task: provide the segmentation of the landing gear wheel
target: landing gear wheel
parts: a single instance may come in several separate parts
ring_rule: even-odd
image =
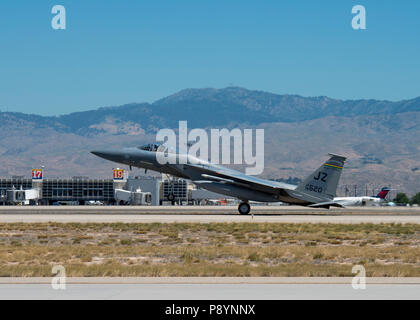
[[[250,213],[251,209],[250,205],[248,203],[244,202],[243,202],[238,206],[238,210],[241,215],[248,215]]]

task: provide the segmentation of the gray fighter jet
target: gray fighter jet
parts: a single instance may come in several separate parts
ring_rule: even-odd
[[[264,202],[282,202],[290,204],[317,208],[344,207],[334,200],[337,187],[346,158],[338,155],[329,154],[330,158],[324,164],[297,186],[263,179],[245,174],[219,165],[215,165],[187,154],[181,154],[175,151],[172,155],[176,161],[163,164],[157,157],[158,153],[171,153],[166,146],[154,143],[135,148],[130,148],[114,151],[92,151],[93,155],[118,163],[163,173],[190,180],[199,187],[221,194],[233,197],[242,201],[238,206],[239,213],[245,215],[250,213],[249,201]]]

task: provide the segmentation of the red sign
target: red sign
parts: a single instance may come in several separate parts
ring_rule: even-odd
[[[124,180],[125,178],[125,170],[123,169],[114,169],[113,172],[113,179],[116,180]]]
[[[43,170],[41,169],[33,169],[32,172],[32,179],[35,180],[42,180],[43,178]]]

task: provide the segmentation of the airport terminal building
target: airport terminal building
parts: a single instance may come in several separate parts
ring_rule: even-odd
[[[92,179],[74,178],[72,179],[47,179],[42,184],[42,200],[51,203],[61,201],[79,202],[81,204],[88,201],[99,201],[109,203],[115,202],[114,193],[114,183],[112,179]]]
[[[65,202],[77,204],[84,204],[89,201],[99,201],[107,203],[111,203],[115,202],[114,193],[114,183],[112,179],[92,179],[82,178],[60,179],[46,179],[42,181],[35,181],[28,179],[17,177],[0,179],[0,193],[2,198],[2,202],[19,202],[15,200],[26,200],[33,204],[37,202],[44,205],[50,205],[59,202]],[[17,194],[28,190],[34,190],[38,191],[37,197],[33,199],[29,199],[22,197],[12,198],[11,194]]]
[[[202,190],[194,190],[193,185],[183,179],[171,179],[152,177],[135,177],[129,178],[126,171],[122,169],[113,169],[113,179],[91,179],[87,177],[81,177],[49,179],[45,179],[43,169],[32,169],[32,178],[17,176],[9,178],[0,178],[0,205],[84,205],[93,204],[116,205],[161,205],[165,202],[182,204],[194,202],[206,198],[220,198],[220,195]],[[197,195],[196,201],[192,198]]]

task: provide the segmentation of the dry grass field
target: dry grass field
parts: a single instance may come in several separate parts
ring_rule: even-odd
[[[0,224],[0,277],[18,277],[51,276],[52,265],[64,265],[68,276],[114,277],[133,276],[239,276],[352,276],[352,267],[357,264],[365,265],[368,276],[383,277],[420,277],[420,225],[372,224],[339,225],[335,224],[268,224],[246,223],[188,224],[126,224],[76,223],[70,224],[48,223],[17,223],[13,224]]]

